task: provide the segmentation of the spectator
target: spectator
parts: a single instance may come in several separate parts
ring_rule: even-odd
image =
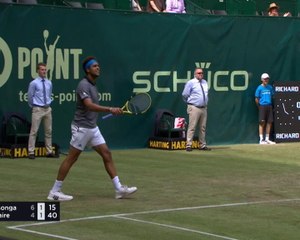
[[[185,9],[185,5],[184,0],[166,0],[166,12],[173,13],[186,13]]]
[[[275,3],[271,3],[269,6],[268,12],[268,16],[279,16],[279,6]],[[284,17],[288,17],[292,16],[290,12],[287,12],[283,14]]]
[[[132,10],[135,11],[143,11],[141,6],[140,5],[139,0],[131,0],[132,6]]]
[[[29,159],[35,159],[35,146],[39,128],[42,121],[43,121],[44,129],[45,145],[47,152],[47,157],[55,157],[53,153],[52,144],[52,109],[50,105],[52,101],[51,99],[52,91],[52,82],[47,79],[47,69],[46,64],[42,63],[38,63],[37,69],[38,77],[31,81],[28,88],[28,103],[32,110],[32,123],[28,143],[28,153]]]
[[[274,92],[273,87],[267,83],[269,83],[270,76],[266,73],[261,74],[261,82],[262,82],[257,88],[255,94],[255,101],[258,107],[259,115],[259,144],[275,144],[275,142],[274,142],[269,139],[270,135],[271,128],[273,120],[273,114],[272,99]],[[264,138],[264,132],[265,134],[265,141]]]
[[[147,12],[164,12],[166,7],[165,4],[165,0],[148,0],[147,8]]]
[[[192,151],[192,143],[195,131],[198,125],[199,130],[198,135],[200,145],[199,148],[201,150],[212,150],[206,146],[206,142],[205,138],[206,132],[207,112],[208,94],[208,86],[207,81],[203,79],[203,68],[196,68],[194,72],[194,78],[188,81],[185,85],[184,89],[182,93],[183,100],[187,103],[187,112],[189,116],[189,121],[187,133],[186,147],[186,151]]]

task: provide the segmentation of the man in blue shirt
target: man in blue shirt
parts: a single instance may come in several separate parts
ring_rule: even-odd
[[[262,82],[257,88],[255,94],[255,101],[258,107],[259,111],[259,144],[275,144],[275,142],[271,141],[269,138],[271,128],[273,120],[273,115],[272,98],[274,94],[274,91],[272,86],[268,84],[270,78],[268,74],[264,72],[261,76],[261,80]],[[264,132],[265,134],[265,140],[264,137]]]
[[[187,133],[186,147],[186,151],[192,151],[192,143],[195,131],[198,125],[199,131],[199,144],[200,142],[199,150],[212,150],[206,146],[206,142],[205,138],[206,132],[207,112],[208,96],[208,86],[207,81],[203,79],[203,68],[196,68],[194,72],[194,78],[188,81],[185,85],[184,89],[182,93],[183,100],[187,103],[187,112],[189,116],[189,123]]]
[[[42,120],[44,124],[45,146],[47,151],[47,157],[55,157],[53,153],[52,144],[52,110],[50,106],[51,102],[52,88],[52,82],[47,79],[47,71],[46,64],[42,63],[38,63],[37,69],[38,77],[31,81],[28,88],[28,103],[32,110],[32,122],[30,134],[28,144],[28,153],[29,159],[35,159],[35,147],[36,139],[40,125]]]

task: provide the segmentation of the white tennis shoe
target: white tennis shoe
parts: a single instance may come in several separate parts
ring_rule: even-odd
[[[266,143],[269,144],[276,144],[276,143],[270,140],[266,140]]]
[[[262,145],[268,144],[265,140],[262,140],[258,143],[260,144],[264,144]]]
[[[115,198],[117,199],[121,199],[126,197],[136,192],[137,191],[137,187],[129,187],[124,185],[118,190],[116,190],[115,194]]]
[[[48,200],[61,201],[68,201],[73,199],[73,196],[67,195],[61,192],[54,192],[50,191],[48,196],[47,198]]]

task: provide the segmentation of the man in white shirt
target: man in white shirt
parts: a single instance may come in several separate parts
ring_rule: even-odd
[[[208,93],[208,86],[207,82],[203,77],[203,68],[196,68],[194,72],[194,78],[188,81],[185,85],[184,89],[182,93],[183,100],[187,103],[187,112],[189,116],[189,121],[187,133],[186,148],[187,151],[192,151],[192,143],[197,125],[199,129],[199,144],[200,142],[199,150],[212,150],[206,146],[206,138],[205,140],[206,132],[207,113]]]

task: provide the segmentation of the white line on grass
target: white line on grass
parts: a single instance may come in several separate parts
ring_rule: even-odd
[[[88,217],[69,219],[62,220],[58,222],[42,222],[12,226],[7,227],[7,228],[20,231],[28,232],[40,235],[44,235],[50,237],[68,240],[77,240],[77,239],[51,234],[25,229],[23,229],[27,227],[36,226],[50,224],[55,224],[69,222],[79,221],[83,221],[95,219],[112,218],[122,218],[133,221],[138,221],[150,224],[153,224],[171,228],[174,228],[186,231],[196,232],[203,235],[203,234],[218,237],[223,237],[223,239],[228,239],[237,240],[237,239],[216,235],[195,230],[189,229],[168,225],[161,224],[157,223],[144,221],[142,220],[137,220],[132,218],[128,218],[125,216],[141,215],[155,213],[173,212],[178,211],[185,211],[199,209],[219,208],[228,207],[232,207],[249,205],[262,204],[292,202],[300,201],[300,197],[296,199],[283,199],[279,200],[261,201],[234,203],[214,205],[207,205],[190,207],[165,209],[145,211],[126,213],[107,215],[94,216]]]
[[[150,224],[162,227],[170,228],[178,230],[184,231],[201,234],[201,235],[205,235],[214,237],[219,238],[226,240],[239,240],[237,239],[228,237],[214,234],[197,230],[175,226],[166,224],[162,224],[154,222],[142,220],[132,218],[117,216],[119,217],[115,217],[115,218],[128,220],[137,222],[141,223]]]
[[[50,234],[37,231],[30,230],[21,228],[17,226],[13,226],[11,227],[7,227],[10,229],[26,232],[35,234],[39,235],[46,236],[54,238],[62,239],[67,240],[79,240],[77,239],[71,238],[58,235]]]

